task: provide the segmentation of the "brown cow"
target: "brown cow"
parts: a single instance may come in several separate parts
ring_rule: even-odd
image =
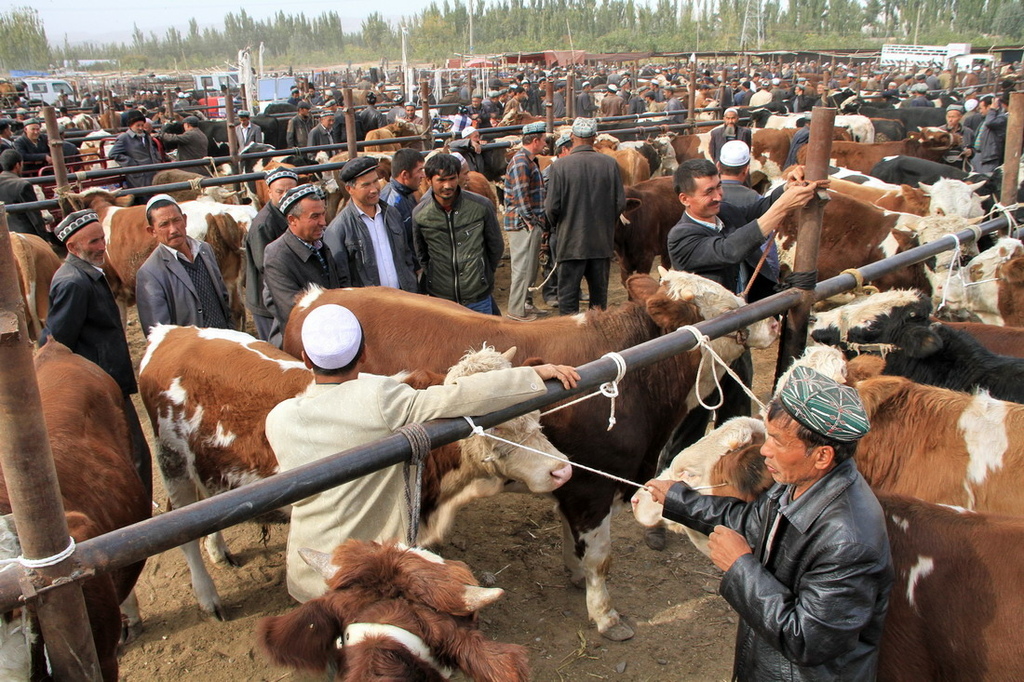
[[[145,520],[150,514],[150,500],[132,463],[130,441],[123,413],[121,391],[108,373],[51,339],[36,355],[34,361],[46,427],[64,508],[68,515],[69,530],[77,542]],[[117,647],[122,631],[122,621],[119,606],[123,601],[133,629],[139,624],[137,606],[132,591],[143,566],[142,562],[89,579],[83,586],[89,618],[103,679],[112,682],[118,679]],[[0,544],[7,553],[20,553],[12,524],[2,523],[0,527]],[[38,640],[32,652],[32,666],[45,673],[43,642]],[[11,513],[9,497],[0,472],[0,514]],[[19,664],[5,658],[4,671],[28,670],[27,658]],[[5,637],[4,654],[11,653]],[[0,629],[16,624],[12,621],[4,624]],[[27,674],[16,679],[29,679]]]
[[[665,272],[661,286],[647,275],[635,275],[625,283],[632,301],[609,310],[523,323],[479,314],[449,302],[381,287],[327,290],[314,289],[301,297],[293,310],[285,336],[284,349],[296,355],[302,349],[298,330],[311,308],[331,302],[350,308],[362,323],[367,351],[363,371],[388,374],[409,366],[439,371],[456,360],[463,349],[488,342],[500,349],[517,346],[524,355],[576,366],[652,339],[741,305],[741,301],[717,284],[688,273]],[[673,356],[654,365],[632,371],[620,382],[615,407],[616,426],[606,432],[610,408],[604,399],[595,398],[547,415],[543,422],[553,444],[572,459],[635,482],[653,474],[660,450],[687,411],[687,402],[696,383],[699,352]],[[612,606],[606,583],[611,557],[611,519],[620,502],[633,492],[634,487],[581,470],[554,493],[564,520],[563,556],[575,584],[586,584],[588,614],[603,635],[614,640],[627,639],[635,634]],[[778,325],[764,320],[751,327],[745,341],[752,347],[766,347],[776,339]],[[729,363],[744,351],[743,334],[728,338],[719,354]]]
[[[158,441],[158,464],[173,507],[181,507],[205,497],[269,477],[278,471],[278,462],[263,431],[266,416],[275,405],[306,390],[313,379],[309,369],[273,346],[238,331],[159,325],[150,332],[148,348],[140,370],[139,387]],[[439,542],[452,526],[457,509],[476,498],[497,494],[508,481],[518,481],[532,493],[548,493],[570,478],[569,466],[543,435],[535,412],[494,427],[496,435],[550,454],[551,459],[477,436],[433,450],[426,462],[421,503],[419,541],[425,545]],[[217,591],[200,555],[198,540],[181,545],[192,575],[193,588],[202,609],[222,620],[225,616]],[[448,372],[450,378],[487,369],[509,368],[512,352],[502,356],[489,347],[466,356]],[[206,537],[207,552],[216,563],[234,563],[220,532]],[[407,376],[406,382],[419,389],[441,382],[446,377],[419,371]]]
[[[47,243],[39,236],[17,233],[10,233],[12,250],[20,288],[25,304],[25,310],[28,334],[32,340],[37,340],[47,320],[49,303],[48,294],[53,276],[62,263]]]
[[[614,158],[619,167],[623,184],[628,187],[650,179],[650,166],[646,158],[638,150],[629,148],[613,150],[601,147],[598,151]]]
[[[469,678],[481,682],[525,682],[529,679],[528,658],[525,647],[489,641],[477,628],[477,611],[503,596],[503,589],[480,587],[467,565],[417,548],[351,540],[337,547],[331,555],[313,550],[303,550],[303,558],[323,574],[329,591],[283,616],[264,618],[258,624],[258,640],[273,663],[318,672],[336,671],[334,679],[346,682],[381,682],[403,680],[444,682],[457,667]]]
[[[649,274],[656,255],[664,268],[670,268],[670,263],[667,248],[668,233],[682,216],[683,208],[674,189],[673,177],[658,177],[625,188],[626,207],[616,226],[614,237],[616,252],[620,260],[620,273],[623,283],[633,273]]]
[[[1024,651],[1019,634],[1024,628],[1024,613],[1013,598],[1024,578],[1024,563],[1007,559],[1007,548],[1019,548],[1024,542],[1024,521],[1017,517],[981,514],[875,490],[886,520],[895,579],[880,647],[878,680],[906,682],[921,680],[1010,680],[1016,677]],[[703,494],[739,497],[748,501],[772,485],[759,451],[765,429],[759,421],[734,419],[679,455],[661,477],[704,488]],[[661,507],[643,490],[632,498],[638,521],[648,526],[661,523]],[[706,553],[706,536],[686,529],[696,547]]]
[[[1002,326],[972,322],[941,322],[946,326],[963,331],[969,334],[986,348],[996,354],[1024,358],[1024,328]]]
[[[203,188],[179,190],[167,193],[177,201],[181,202],[190,201],[205,196],[216,202],[234,204],[239,204],[238,192],[229,190],[227,186],[211,186]],[[184,169],[169,169],[159,171],[153,176],[152,186],[185,182],[192,182],[207,177]]]
[[[940,162],[943,154],[954,144],[953,135],[938,128],[924,127],[917,133],[910,133],[906,139],[900,141],[871,144],[852,142],[832,142],[831,164],[863,173],[869,173],[873,167],[887,157],[900,155],[918,157],[933,161]],[[804,162],[808,147],[803,147],[798,154],[798,161]]]
[[[886,210],[923,216],[928,215],[931,201],[929,197],[923,190],[906,185],[900,185],[896,190],[887,190],[832,177],[829,188],[835,191],[861,200]]]
[[[392,139],[396,137],[394,133],[386,127],[366,132],[365,141],[376,141]],[[403,147],[400,143],[390,143],[386,144],[379,144],[368,148],[369,150],[380,153],[394,153]]]
[[[1017,257],[1002,264],[997,268],[998,284],[998,308],[1004,324],[1008,326],[1024,327],[1024,257]]]

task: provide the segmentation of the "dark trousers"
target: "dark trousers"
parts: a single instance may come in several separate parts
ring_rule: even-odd
[[[133,463],[150,498],[152,498],[152,460],[150,450],[131,396],[125,396],[123,405],[131,442]]]
[[[269,341],[274,321],[274,317],[259,315],[251,312],[258,338],[263,341]]]
[[[588,286],[591,308],[607,308],[608,283],[610,270],[610,258],[602,259],[580,259],[560,261],[557,266],[559,313],[564,316],[579,313],[580,286],[582,280],[585,276]]]

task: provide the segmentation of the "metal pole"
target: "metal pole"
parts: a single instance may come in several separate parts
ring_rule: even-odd
[[[813,107],[805,169],[805,178],[809,181],[819,180],[827,178],[836,108]],[[819,192],[819,199],[812,199],[808,206],[800,210],[796,250],[794,258],[794,272],[801,273],[817,272],[822,217],[824,210],[823,192]],[[776,380],[792,360],[800,356],[805,348],[809,316],[815,297],[814,291],[801,289],[801,298],[799,303],[788,311],[781,341],[776,372]]]
[[[54,169],[55,191],[61,210],[66,214],[74,211],[64,194],[68,189],[67,171],[63,151],[63,142],[56,119],[55,110],[52,106],[44,106],[42,110],[48,138],[48,144]]]
[[[430,92],[429,87],[429,82],[425,77],[420,83],[420,91],[421,115],[424,125],[424,131],[423,135],[426,149],[432,150],[434,146],[432,124],[432,120],[430,112],[429,96]]]
[[[1012,92],[1010,96],[1010,100],[1006,105],[1009,111],[1007,125],[1003,169],[1003,178],[1001,192],[1001,203],[1005,206],[1016,204],[1019,184],[1019,169],[1022,145],[1024,141],[1024,92]]]
[[[353,93],[351,88],[344,88],[343,93],[344,113],[346,128],[346,133],[347,151],[349,160],[355,159],[358,155],[356,129],[356,124],[355,111],[353,108]]]
[[[237,140],[236,129],[237,123],[235,117],[233,98],[229,87],[225,86],[221,89],[224,95],[226,124],[227,128],[228,146],[231,166],[233,174],[239,174],[241,169],[241,161],[239,155],[238,138]]]
[[[23,302],[18,283],[6,212],[0,209],[0,435],[0,461],[23,554],[28,559],[41,559],[59,554],[69,545],[69,535],[45,423],[33,362],[31,341],[28,337]],[[35,606],[55,680],[101,680],[101,675],[80,583],[74,582],[36,596]],[[53,566],[24,572],[21,577],[23,594],[48,585],[70,575],[77,566],[74,558],[68,558]]]
[[[549,79],[546,83],[546,96],[544,105],[546,122],[546,132],[551,135],[554,131],[553,97],[554,93],[554,83],[552,79]]]

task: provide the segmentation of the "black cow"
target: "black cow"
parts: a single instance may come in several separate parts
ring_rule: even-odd
[[[906,126],[901,120],[885,118],[872,118],[871,120],[875,133],[875,142],[896,141],[902,140],[906,138]]]
[[[935,107],[912,107],[896,109],[863,105],[859,109],[858,113],[873,118],[897,119],[903,122],[907,132],[914,132],[923,127],[941,126],[945,124],[945,110]]]
[[[894,290],[878,294],[821,315],[812,331],[812,338],[817,342],[838,347],[851,357],[862,352],[882,354],[885,360],[884,373],[905,377],[915,382],[966,392],[985,389],[996,399],[1024,403],[1024,360],[992,353],[966,332],[931,322],[932,304],[929,297],[919,291]]]
[[[1002,180],[1002,171],[998,169],[990,175],[969,173],[948,165],[915,157],[897,156],[882,160],[873,167],[869,174],[874,177],[892,184],[906,184],[916,188],[922,183],[931,185],[942,178],[951,178],[970,183],[985,182],[975,193],[987,197],[983,202],[983,208],[987,211],[991,209],[995,197],[1000,196]],[[1024,198],[1020,193],[1019,198]]]

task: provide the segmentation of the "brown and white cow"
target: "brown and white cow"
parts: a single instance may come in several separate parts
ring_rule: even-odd
[[[937,312],[945,319],[977,319],[984,323],[995,325],[1024,326],[1024,290],[1014,289],[1009,279],[1004,280],[1002,266],[1016,258],[1024,257],[1024,245],[1020,240],[1005,237],[997,240],[996,244],[975,256],[965,266],[951,275],[946,270],[939,270],[930,275],[933,286],[932,298]],[[1012,276],[1013,268],[1006,268],[1006,275]],[[1003,310],[1005,310],[1010,320],[1004,319]]]
[[[153,328],[139,375],[140,390],[158,441],[157,460],[172,506],[176,507],[277,474],[278,462],[264,434],[265,417],[275,405],[304,391],[312,381],[312,373],[301,363],[277,348],[237,331],[161,325]],[[572,475],[563,455],[544,437],[535,411],[492,429],[500,437],[550,454],[550,459],[479,435],[433,450],[427,461],[420,510],[420,542],[425,545],[439,542],[452,527],[456,510],[476,498],[498,494],[511,479],[535,494],[551,492]],[[198,540],[181,546],[191,571],[194,590],[203,610],[223,619],[223,610],[214,584],[200,557]],[[448,381],[468,373],[509,367],[514,348],[502,355],[488,347],[465,356],[448,373]],[[207,552],[216,563],[233,563],[220,532],[206,537]],[[415,373],[407,382],[420,389],[445,378]]]
[[[929,214],[930,200],[923,190],[905,185],[893,186],[893,189],[882,189],[833,177],[830,183],[829,188],[835,191],[861,200],[887,210],[923,216]]]
[[[910,133],[906,139],[897,141],[871,144],[837,141],[833,141],[830,158],[833,165],[868,174],[874,166],[887,157],[903,155],[922,158],[933,161],[941,161],[942,156],[954,143],[952,134],[935,127],[924,127],[917,133]],[[803,147],[798,154],[798,160],[802,163],[806,157],[807,147]]]
[[[257,640],[270,659],[278,665],[319,672],[336,671],[334,679],[345,682],[379,682],[403,680],[442,682],[458,668],[469,678],[481,682],[525,682],[529,679],[528,654],[522,646],[490,641],[477,628],[477,611],[503,597],[502,589],[481,587],[464,562],[445,560],[432,552],[402,545],[350,540],[337,547],[331,555],[310,549],[299,550],[306,561],[323,575],[329,591],[284,615],[265,618],[258,623]]]
[[[105,267],[111,287],[123,311],[135,302],[135,288],[137,271],[157,246],[157,240],[148,233],[144,206],[131,206],[132,196],[120,197],[104,190],[90,190],[69,196],[77,208],[90,208],[96,212],[104,229],[107,245],[107,260]],[[233,322],[240,325],[244,317],[244,299],[243,288],[244,272],[242,239],[257,211],[251,206],[220,204],[204,197],[198,200],[180,203],[181,209],[188,219],[187,232],[193,238],[210,242],[217,256],[228,293]]]
[[[1008,548],[1019,548],[1024,542],[1024,521],[1020,517],[978,513],[875,490],[885,514],[895,578],[880,648],[878,679],[885,681],[1015,679],[1024,650],[1019,634],[1024,628],[1024,612],[1014,599],[1024,578],[1024,562],[1008,559]],[[698,443],[680,453],[660,478],[685,482],[709,495],[722,495],[751,500],[772,485],[759,450],[765,434],[761,421],[733,419]],[[642,490],[632,499],[637,520],[648,526],[661,522],[662,507]],[[706,554],[706,536],[686,528],[691,541]]]
[[[332,302],[350,308],[361,321],[367,349],[365,371],[388,374],[409,366],[439,371],[457,359],[463,348],[487,342],[500,349],[515,346],[527,357],[541,357],[548,361],[577,366],[600,358],[603,354],[628,348],[738,307],[742,302],[719,285],[689,273],[665,272],[661,285],[647,275],[635,275],[626,282],[632,301],[608,310],[523,323],[479,314],[446,301],[380,287],[310,291],[298,300],[285,335],[285,350],[300,353],[299,329],[311,308]],[[615,405],[616,426],[607,432],[609,406],[605,398],[590,399],[544,417],[543,424],[553,444],[572,459],[635,482],[653,474],[661,447],[687,412],[701,357],[695,350],[628,373],[620,383]],[[563,556],[574,583],[586,585],[588,614],[603,635],[614,640],[628,639],[634,634],[611,604],[606,582],[611,560],[611,519],[635,488],[582,470],[554,493],[564,520]],[[748,328],[747,347],[767,347],[777,338],[778,323],[761,321]],[[720,354],[728,363],[744,352],[743,338],[733,334]]]
[[[18,276],[19,287],[25,303],[25,311],[28,334],[32,340],[37,340],[47,320],[49,303],[48,298],[50,285],[54,274],[60,268],[62,261],[55,254],[51,247],[42,238],[35,235],[11,233],[11,245]]]
[[[52,339],[36,353],[34,361],[46,427],[71,536],[78,542],[145,520],[150,517],[150,500],[132,463],[129,433],[123,414],[123,399],[117,384],[103,370]],[[118,678],[117,646],[122,633],[122,619],[119,606],[123,601],[132,629],[139,625],[138,609],[132,591],[143,566],[142,562],[91,578],[83,584],[89,620],[104,681],[115,682]],[[18,644],[30,635],[27,624],[6,619],[0,626],[0,666],[4,679],[29,679],[29,648]],[[21,554],[12,523],[0,522],[0,550],[9,558]],[[37,674],[46,670],[42,641],[33,638],[31,665]],[[9,514],[12,506],[0,471],[0,514]],[[16,634],[11,631],[20,627],[26,628]]]

